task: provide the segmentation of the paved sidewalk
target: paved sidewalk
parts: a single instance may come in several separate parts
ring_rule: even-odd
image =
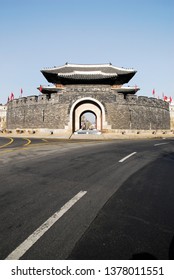
[[[31,138],[35,138],[64,139],[90,139],[97,140],[118,139],[142,139],[169,138],[174,138],[174,132],[172,131],[159,131],[155,132],[153,131],[131,131],[133,132],[123,130],[118,132],[112,133],[91,134],[74,134],[66,132],[66,133],[45,132],[45,133],[37,131],[36,133],[22,132],[18,132],[14,131],[10,132],[6,132],[0,133],[0,137],[12,137]]]

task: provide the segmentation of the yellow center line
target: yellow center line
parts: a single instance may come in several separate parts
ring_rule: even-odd
[[[0,155],[1,155],[12,152],[15,150],[11,150],[7,149],[9,150],[5,149],[7,150],[0,151]]]
[[[2,150],[0,151],[0,155],[2,155],[2,156],[7,153],[19,152],[20,151],[25,150],[23,151],[27,150],[30,150],[34,148],[37,148],[38,146],[42,146],[50,144],[47,142],[36,143],[29,146],[29,144],[32,142],[28,139],[27,138],[27,143],[21,147],[17,147],[12,149],[8,149]],[[6,144],[6,145],[8,144],[9,146],[10,142]],[[11,144],[13,141],[15,140],[11,141]],[[22,138],[25,139],[26,141],[26,138]],[[4,145],[2,146],[3,148],[4,146]]]
[[[9,142],[1,146],[0,147],[1,148],[3,148],[13,143],[14,139],[12,138],[8,138],[11,140]]]
[[[46,143],[31,143],[33,144],[29,147],[24,148],[20,148],[23,150],[24,149],[29,149],[37,147],[36,148],[39,146],[48,145],[48,143],[44,142]],[[26,146],[28,145],[23,145]]]
[[[22,146],[29,146],[27,145],[31,144],[31,140],[27,138],[22,138],[28,142]]]

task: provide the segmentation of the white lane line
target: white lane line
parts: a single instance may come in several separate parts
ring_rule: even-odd
[[[134,152],[130,154],[118,161],[122,163],[123,162],[127,159],[131,157],[132,156],[138,152]]]
[[[46,139],[41,139],[42,141],[47,142],[49,141]]]
[[[170,143],[166,142],[164,143],[159,143],[153,145],[156,146],[157,146],[169,144]]]
[[[33,246],[33,245],[39,238],[43,236],[43,234],[51,228],[51,226],[59,220],[73,205],[87,193],[86,191],[80,191],[80,192],[67,202],[60,210],[56,212],[48,219],[37,229],[22,243],[11,253],[7,256],[6,260],[17,260],[22,256],[23,256],[25,252],[29,250],[29,248]]]

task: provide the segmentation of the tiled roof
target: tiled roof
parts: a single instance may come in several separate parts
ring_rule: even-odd
[[[136,71],[133,69],[122,68],[116,67],[111,64],[94,64],[90,65],[84,64],[70,64],[66,63],[64,66],[49,68],[48,68],[41,70],[42,73],[48,81],[48,82],[55,83],[69,83],[73,81],[74,79],[74,83],[77,81],[87,82],[90,83],[90,81],[96,83],[97,81],[100,83],[105,82],[109,83],[109,79],[111,84],[114,83],[118,83],[120,82],[122,84],[126,83],[135,75]]]
[[[122,74],[135,73],[137,72],[133,69],[124,68],[116,67],[111,64],[68,64],[68,63],[66,64],[58,67],[48,68],[42,69],[41,72],[57,73],[72,73],[75,71],[86,73],[91,72],[97,72],[99,71],[104,73],[113,74]]]
[[[68,78],[75,79],[80,79],[84,80],[82,79],[88,80],[93,79],[91,80],[101,79],[116,78],[117,76],[117,74],[115,73],[105,73],[101,71],[74,71],[72,72],[62,73],[58,73],[58,77]]]

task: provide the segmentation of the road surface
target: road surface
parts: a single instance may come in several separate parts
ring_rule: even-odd
[[[0,220],[0,259],[132,259],[174,259],[174,139],[135,140],[93,141],[67,141],[61,140],[13,138],[0,138]]]

